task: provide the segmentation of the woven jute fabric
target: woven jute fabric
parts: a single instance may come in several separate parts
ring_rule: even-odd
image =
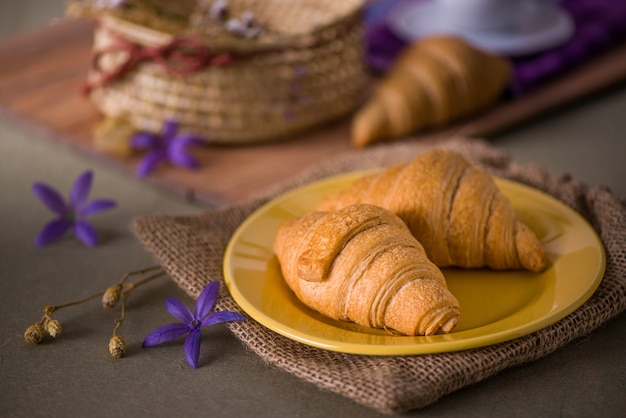
[[[499,344],[456,352],[408,356],[376,356],[354,355],[327,351],[302,344],[277,334],[253,320],[229,324],[231,331],[249,348],[269,363],[327,390],[340,394],[384,413],[397,413],[426,406],[447,394],[480,381],[506,369],[538,359],[591,332],[626,309],[626,200],[615,195],[605,187],[591,188],[567,175],[555,177],[540,167],[515,163],[507,153],[482,140],[460,138],[447,140],[434,145],[411,141],[352,152],[327,161],[276,187],[263,198],[194,216],[150,215],[137,219],[133,226],[139,239],[183,290],[195,298],[209,280],[223,280],[222,265],[225,248],[231,236],[242,221],[261,205],[281,193],[320,178],[345,172],[386,166],[411,159],[419,153],[433,146],[456,150],[487,172],[526,184],[550,194],[570,206],[587,219],[601,238],[606,250],[606,272],[595,294],[577,310],[556,323],[529,335]],[[222,292],[216,309],[242,312],[225,287],[221,286]]]

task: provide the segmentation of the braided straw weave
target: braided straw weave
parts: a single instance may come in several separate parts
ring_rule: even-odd
[[[87,78],[93,85],[89,92],[90,98],[105,115],[126,117],[137,129],[159,131],[165,119],[176,119],[184,129],[202,135],[216,143],[251,143],[279,139],[349,114],[363,99],[366,93],[367,76],[363,59],[361,10],[364,0],[267,0],[263,1],[229,0],[229,8],[234,13],[252,12],[264,31],[260,36],[251,39],[232,35],[214,24],[192,25],[193,18],[176,33],[133,21],[119,14],[99,16],[94,38],[94,64]],[[152,51],[183,38],[191,40],[213,58],[212,64],[177,73],[169,71],[162,61],[147,57],[110,83],[98,84],[104,73],[128,60],[129,48],[140,47]],[[128,48],[118,49],[120,41]],[[224,56],[228,58],[225,63],[218,60]]]

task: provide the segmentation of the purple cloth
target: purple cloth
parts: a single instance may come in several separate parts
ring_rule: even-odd
[[[575,26],[574,34],[568,41],[552,49],[528,56],[516,57],[509,57],[514,65],[514,74],[511,84],[511,91],[516,95],[521,95],[565,72],[575,68],[590,59],[607,50],[626,38],[626,0],[564,0],[559,3],[563,9],[570,14]],[[365,43],[367,62],[371,69],[378,72],[385,72],[408,43],[394,34],[387,25],[386,18],[388,11],[399,3],[413,0],[381,0],[368,6],[365,17],[366,25]]]

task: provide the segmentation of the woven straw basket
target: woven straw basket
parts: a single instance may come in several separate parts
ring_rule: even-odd
[[[262,142],[279,139],[349,114],[361,103],[365,95],[367,76],[363,59],[361,10],[364,0],[229,0],[229,12],[233,14],[251,11],[264,30],[261,35],[254,38],[235,36],[217,25],[188,26],[178,31],[153,27],[130,20],[119,14],[102,15],[98,19],[94,43],[94,64],[88,76],[90,98],[106,116],[127,118],[138,130],[160,131],[164,120],[174,118],[184,129],[203,136],[213,142],[226,144]],[[193,49],[200,45],[203,53],[212,57],[212,63],[181,74],[172,72],[160,61],[147,54],[121,76],[105,84],[98,82],[108,73],[114,72],[129,61],[130,50],[156,50],[181,38],[194,40]],[[227,64],[218,60],[228,56]]]

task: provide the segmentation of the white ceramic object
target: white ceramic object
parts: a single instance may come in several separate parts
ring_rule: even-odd
[[[445,34],[459,35],[478,48],[500,55],[517,56],[535,53],[557,46],[569,39],[574,31],[574,25],[569,15],[551,0],[426,0],[422,1],[401,3],[392,10],[389,16],[389,27],[403,39],[410,41],[429,36]]]

